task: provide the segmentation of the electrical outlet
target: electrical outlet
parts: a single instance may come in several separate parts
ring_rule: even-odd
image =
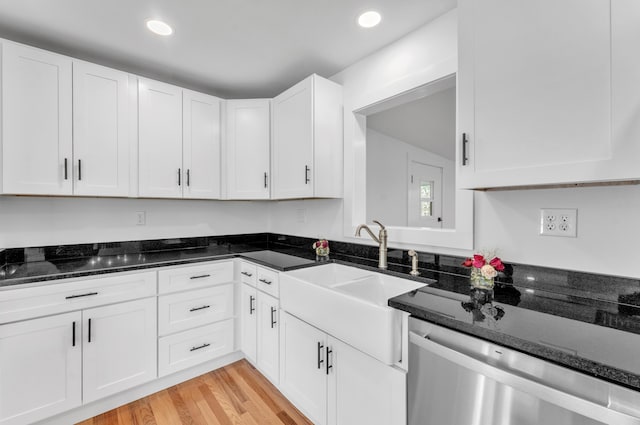
[[[145,211],[139,211],[137,212],[136,213],[136,225],[145,225],[146,223],[146,215]]]
[[[577,209],[540,209],[540,235],[550,236],[573,237],[577,237]]]

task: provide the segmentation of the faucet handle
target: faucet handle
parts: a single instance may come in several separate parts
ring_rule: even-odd
[[[385,228],[385,226],[383,224],[376,220],[372,220],[373,222],[374,223],[375,223],[381,227],[381,230],[384,230]]]

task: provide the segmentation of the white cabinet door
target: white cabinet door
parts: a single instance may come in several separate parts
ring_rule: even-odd
[[[241,310],[240,314],[241,326],[241,349],[247,358],[255,365],[257,358],[257,290],[252,286],[245,284],[241,284]]]
[[[313,78],[307,78],[273,99],[273,137],[272,150],[273,196],[276,199],[310,197],[314,196],[313,185],[313,116]]]
[[[83,403],[90,402],[149,381],[157,377],[157,337],[156,298],[145,299],[90,309],[83,312],[83,342],[84,346],[83,373]]]
[[[329,336],[328,341],[330,352],[326,360],[330,368],[328,378],[328,425],[349,425],[358,423],[372,425],[406,424],[406,381],[404,372],[384,364],[369,356],[334,338]]]
[[[129,196],[129,154],[128,131],[131,116],[128,107],[128,89],[129,79],[126,73],[85,62],[73,61],[73,122],[74,194],[79,195],[108,196]]]
[[[70,58],[41,50],[8,42],[2,43],[2,192],[14,194],[72,195],[72,63]]]
[[[326,341],[327,337],[325,333],[282,311],[281,354],[280,379],[280,389],[287,398],[315,424],[322,425],[327,424],[327,371],[326,356],[327,352]],[[367,423],[357,420],[351,424]]]
[[[182,187],[183,183],[182,166],[182,88],[146,79],[139,78],[138,82],[139,108],[139,196],[144,197],[177,198],[182,197]]]
[[[221,99],[211,96],[183,89],[183,161],[184,197],[200,199],[220,199],[221,165],[221,122],[220,109]]]
[[[640,90],[636,89],[640,86],[640,55],[630,54],[635,48],[640,37],[640,2],[632,0],[617,0],[611,3],[612,25],[612,43],[613,123],[613,133],[615,150],[614,155],[616,169],[622,174],[620,178],[640,178],[640,142]]]
[[[248,100],[230,100],[226,102],[226,141],[227,163],[227,198],[232,199],[269,199],[270,177],[269,173],[270,167],[270,99],[250,99]]]
[[[467,140],[465,165],[459,167],[458,184],[464,188],[480,188],[601,181],[639,176],[638,168],[629,166],[640,158],[640,148],[637,143],[612,137],[612,97],[616,101],[612,94],[611,9],[611,0],[544,0],[540,1],[462,0],[458,4],[459,26],[459,131],[458,160],[463,161],[462,133]],[[625,160],[626,155],[633,155],[634,161]]]
[[[273,179],[272,198],[279,199],[310,197],[337,198],[342,196],[343,184],[343,110],[342,89],[340,85],[314,74],[279,95],[272,100],[273,110],[272,171]]]
[[[258,369],[272,382],[277,386],[279,377],[279,320],[278,316],[279,300],[258,290],[257,299],[257,365]]]
[[[0,326],[0,424],[7,425],[31,423],[81,405],[81,366],[82,362],[81,339],[81,312],[74,312]]]

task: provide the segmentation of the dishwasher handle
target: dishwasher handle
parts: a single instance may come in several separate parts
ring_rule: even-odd
[[[587,417],[606,423],[614,423],[618,425],[640,425],[640,418],[614,410],[604,405],[593,402],[555,388],[529,379],[512,372],[490,365],[473,357],[433,341],[410,330],[409,339],[410,343],[468,369],[501,383],[512,387],[555,405],[561,406],[566,409]]]

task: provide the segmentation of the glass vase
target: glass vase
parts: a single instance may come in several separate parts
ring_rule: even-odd
[[[494,278],[487,278],[482,275],[480,269],[476,268],[472,268],[470,277],[470,281],[471,287],[481,289],[485,289],[489,290],[494,288]]]
[[[316,261],[328,261],[329,259],[329,248],[327,247],[325,248],[319,247],[315,249],[316,251]]]

